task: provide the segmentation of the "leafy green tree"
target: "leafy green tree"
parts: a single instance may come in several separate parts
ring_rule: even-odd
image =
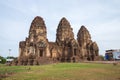
[[[1,59],[0,63],[4,64],[5,62],[6,64],[6,59],[5,58],[0,56],[0,61]]]

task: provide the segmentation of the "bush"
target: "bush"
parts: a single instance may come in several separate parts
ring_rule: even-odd
[[[5,58],[0,56],[0,61],[1,59],[0,63],[5,64],[6,63],[6,59]]]
[[[99,55],[99,58],[102,62],[104,60],[104,56],[103,55]]]

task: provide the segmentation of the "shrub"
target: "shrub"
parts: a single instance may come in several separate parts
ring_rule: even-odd
[[[0,61],[1,59],[0,63],[4,64],[5,62],[6,64],[6,59],[5,58],[0,56]]]

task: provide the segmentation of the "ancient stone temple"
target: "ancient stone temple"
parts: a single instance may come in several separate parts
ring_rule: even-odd
[[[96,42],[93,42],[91,39],[91,37],[88,30],[84,27],[86,26],[81,26],[80,30],[78,32],[77,37],[77,41],[74,37],[73,29],[72,29],[70,24],[68,20],[67,19],[63,17],[60,21],[58,25],[57,31],[56,34],[56,41],[54,42],[49,42],[47,38],[47,29],[44,21],[42,17],[36,16],[38,17],[35,17],[31,24],[29,32],[29,36],[24,40],[26,41],[21,41],[19,44],[19,57],[17,61],[13,64],[20,65],[36,65],[49,63],[60,62],[77,62],[85,60],[96,60],[98,56],[99,49]]]

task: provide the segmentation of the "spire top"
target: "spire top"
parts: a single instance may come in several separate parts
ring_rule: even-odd
[[[64,17],[60,20],[60,21],[58,26],[61,27],[70,27],[70,24],[68,20]]]

